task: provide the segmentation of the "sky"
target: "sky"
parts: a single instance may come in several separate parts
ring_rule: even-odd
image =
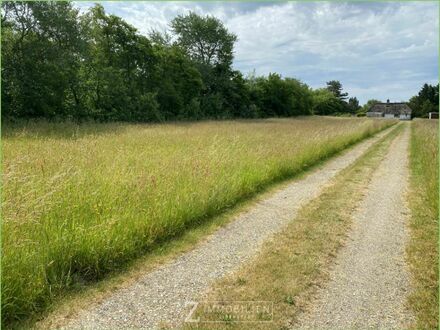
[[[355,3],[305,2],[146,2],[139,1],[122,2],[101,2],[107,12],[121,17],[146,35],[150,30],[169,31],[169,23],[175,16],[192,11],[202,15],[212,15],[222,20],[226,27],[238,37],[234,50],[233,67],[246,75],[255,70],[257,75],[266,75],[272,72],[301,80],[313,88],[323,88],[328,80],[340,80],[349,96],[356,96],[362,104],[371,98],[393,102],[404,101],[416,94],[424,83],[438,84],[439,2],[359,2]],[[85,12],[93,3],[76,1],[75,5]]]

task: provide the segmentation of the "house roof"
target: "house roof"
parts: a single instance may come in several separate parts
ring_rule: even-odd
[[[369,110],[368,112],[378,112],[386,114],[411,114],[412,111],[410,107],[405,103],[392,103],[386,102],[388,103],[377,103],[372,106]]]

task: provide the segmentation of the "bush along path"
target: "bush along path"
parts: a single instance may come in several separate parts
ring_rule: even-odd
[[[408,168],[409,125],[405,125],[405,130],[392,144],[389,152],[375,172],[359,208],[353,216],[353,226],[346,244],[337,256],[335,264],[330,273],[330,282],[317,293],[316,301],[310,311],[299,317],[299,321],[295,328],[306,329],[348,329],[361,328],[400,329],[408,327],[414,320],[406,307],[406,299],[410,291],[410,284],[408,268],[405,262],[405,247],[408,237],[407,225],[409,212],[406,205],[405,196],[407,190]]]
[[[101,303],[80,312],[64,325],[65,330],[78,328],[87,329],[141,328],[149,329],[180,324],[188,314],[187,302],[197,300],[210,286],[213,282],[238,268],[245,261],[257,254],[263,242],[275,233],[283,229],[293,218],[300,207],[318,195],[322,188],[339,172],[355,161],[371,146],[391,130],[388,129],[346,151],[341,155],[327,162],[302,179],[297,180],[268,198],[260,202],[251,210],[241,214],[228,225],[218,231],[189,253],[184,254],[173,261],[145,275],[132,285],[115,292]]]

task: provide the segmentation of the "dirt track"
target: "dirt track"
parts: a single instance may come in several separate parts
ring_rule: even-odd
[[[295,328],[308,329],[403,329],[413,319],[405,308],[406,297],[410,287],[409,275],[405,262],[405,242],[407,238],[406,224],[408,211],[405,204],[405,193],[407,188],[408,168],[408,159],[409,125],[406,125],[405,131],[393,143],[388,153],[375,173],[359,209],[353,217],[354,224],[347,244],[338,255],[330,276],[330,282],[318,292],[316,301],[311,311],[301,316]]]
[[[340,171],[352,163],[380,138],[390,130],[381,133],[327,162],[302,179],[296,180],[267,199],[260,202],[251,210],[241,214],[229,224],[212,235],[193,250],[180,256],[175,260],[145,275],[133,285],[115,292],[99,305],[89,306],[72,318],[65,328],[97,329],[136,328],[152,329],[164,326],[173,326],[183,321],[189,311],[185,306],[188,301],[197,300],[213,282],[238,268],[245,261],[256,254],[264,241],[280,230],[295,217],[297,210],[307,202],[316,197],[324,186]]]

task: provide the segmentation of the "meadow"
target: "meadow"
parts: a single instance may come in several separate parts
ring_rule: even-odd
[[[26,318],[45,309],[55,298],[76,285],[98,280],[113,270],[154,248],[158,243],[172,238],[252,196],[274,183],[301,173],[311,166],[394,123],[390,121],[353,118],[309,117],[309,118],[161,124],[149,125],[112,123],[108,124],[85,124],[34,122],[5,125],[2,130],[3,148],[3,180],[2,209],[3,220],[2,251],[2,323],[6,324]]]
[[[408,256],[413,277],[413,283],[414,289],[410,297],[410,305],[416,317],[416,329],[438,329],[439,312],[438,295],[439,291],[438,276],[438,225],[439,211],[438,207],[439,197],[439,180],[438,129],[438,120],[424,120],[418,119],[413,121],[410,154],[411,176],[410,207],[411,211],[411,237],[408,248]]]

